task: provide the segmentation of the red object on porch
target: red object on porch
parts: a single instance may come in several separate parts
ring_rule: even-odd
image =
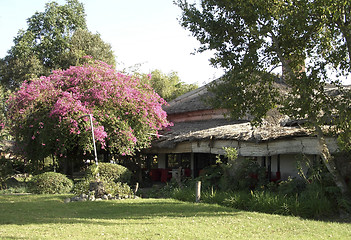
[[[281,174],[278,170],[278,172],[276,172],[276,176],[274,178],[272,175],[271,181],[275,182],[281,179]]]
[[[161,179],[161,173],[160,169],[151,169],[149,174],[152,181],[160,181]]]
[[[172,174],[170,173],[170,169],[160,169],[161,171],[161,182],[166,182],[172,178]]]
[[[186,177],[190,177],[191,175],[191,169],[187,168],[184,169],[184,174]]]

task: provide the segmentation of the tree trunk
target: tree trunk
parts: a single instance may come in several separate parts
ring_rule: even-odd
[[[345,181],[339,172],[336,168],[336,165],[333,156],[331,155],[325,140],[322,129],[316,123],[315,128],[319,142],[321,157],[322,159],[329,172],[330,172],[337,187],[340,189],[343,196],[348,195],[349,193],[348,187]]]
[[[140,154],[138,154],[136,155],[137,163],[137,178],[139,183],[141,183],[143,181],[142,178],[142,163]]]

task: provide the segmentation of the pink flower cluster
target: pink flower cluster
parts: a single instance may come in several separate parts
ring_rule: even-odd
[[[66,70],[57,70],[47,77],[42,77],[23,84],[20,89],[9,98],[9,115],[12,122],[12,131],[28,146],[37,143],[50,151],[60,155],[64,154],[78,144],[80,149],[91,150],[91,126],[87,117],[81,117],[92,113],[95,139],[99,142],[101,147],[108,147],[118,151],[122,154],[131,154],[135,151],[150,144],[150,134],[157,134],[157,131],[170,125],[161,106],[167,103],[156,94],[150,86],[138,78],[117,72],[105,63],[96,60],[94,63],[81,66],[73,66]]]

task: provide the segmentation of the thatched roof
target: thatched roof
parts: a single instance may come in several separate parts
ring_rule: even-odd
[[[177,123],[168,130],[165,130],[162,134],[160,138],[153,143],[153,148],[174,148],[179,143],[206,140],[233,140],[247,142],[254,142],[256,143],[280,139],[304,136],[308,136],[309,134],[308,130],[298,127],[285,127],[278,125],[265,125],[258,127],[253,127],[249,122],[239,121],[231,121],[224,119],[216,119],[218,120],[213,120],[190,122],[185,122]]]
[[[170,101],[168,106],[164,107],[164,109],[168,114],[172,114],[196,111],[214,109],[210,104],[206,103],[205,99],[209,99],[209,97],[213,96],[213,93],[209,92],[207,88],[208,84],[194,90],[180,96],[174,100]],[[333,85],[329,84],[325,86],[326,92],[332,96],[336,96],[340,94],[339,88]],[[274,86],[282,92],[287,92],[288,86],[282,82],[277,82]],[[351,90],[351,85],[347,86],[344,86],[344,90],[345,89]],[[214,81],[221,81],[219,79]]]
[[[196,111],[202,110],[213,109],[213,107],[208,104],[204,101],[207,98],[212,94],[208,92],[206,85],[182,95],[175,99],[171,101],[170,101],[168,106],[164,107],[164,110],[168,113],[166,114],[171,114]]]
[[[191,142],[206,140],[223,140],[244,142],[259,143],[283,139],[292,139],[296,137],[304,137],[311,136],[312,132],[305,128],[300,127],[307,120],[292,120],[282,115],[275,110],[273,110],[267,114],[266,124],[258,127],[253,127],[249,121],[236,121],[224,119],[215,119],[200,121],[178,122],[172,127],[162,132],[162,136],[152,143],[153,148],[160,148],[170,149],[175,148],[178,143]],[[170,102],[165,109],[168,114],[173,114],[198,111],[203,110],[214,109],[203,100],[209,97],[211,93],[207,89],[207,85],[185,94]],[[330,84],[326,88],[330,95],[340,95],[339,90]],[[278,88],[282,91],[286,91],[287,86],[282,83],[276,83]],[[346,89],[350,89],[350,86],[345,86]],[[250,119],[248,116],[246,119]]]

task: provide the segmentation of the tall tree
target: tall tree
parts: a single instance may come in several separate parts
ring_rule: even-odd
[[[159,70],[155,70],[150,73],[151,77],[150,78],[145,76],[143,77],[148,80],[149,83],[156,92],[157,93],[163,98],[167,101],[170,101],[185,93],[195,89],[199,87],[195,84],[187,84],[181,81],[177,73],[178,72],[171,72],[168,74],[163,73]]]
[[[44,75],[46,76],[50,74],[51,70],[58,69],[66,69],[71,65],[75,65],[78,58],[85,54],[90,54],[96,59],[105,61],[112,65],[116,64],[115,63],[110,45],[103,43],[99,35],[95,35],[88,32],[87,29],[83,4],[75,0],[67,0],[66,5],[59,5],[55,2],[51,2],[47,3],[44,12],[37,12],[27,20],[28,28],[25,30],[20,30],[17,36],[14,40],[14,46],[8,51],[8,55],[4,58],[0,60],[0,79],[2,84],[7,87],[14,89],[18,87],[23,81]]]
[[[71,66],[78,65],[84,62],[84,56],[92,56],[94,59],[104,61],[112,66],[116,66],[115,56],[113,52],[110,44],[104,42],[101,37],[98,33],[94,34],[85,29],[77,29],[74,33],[72,37],[69,42],[69,51],[65,53],[63,57],[66,61],[65,66]]]
[[[183,27],[188,28],[201,43],[199,51],[216,50],[215,57],[211,59],[213,65],[224,68],[226,72],[221,81],[214,83],[211,89],[217,96],[213,100],[215,106],[220,106],[231,110],[232,117],[237,118],[249,113],[255,116],[254,122],[260,122],[269,109],[278,107],[281,112],[293,118],[303,119],[307,118],[312,125],[318,137],[321,151],[320,155],[332,176],[336,184],[344,194],[349,191],[345,182],[336,169],[333,159],[327,147],[322,128],[326,121],[331,117],[340,130],[345,130],[338,119],[332,117],[336,115],[343,116],[349,111],[350,99],[347,90],[342,87],[339,79],[331,79],[329,73],[330,68],[340,76],[350,74],[350,37],[351,9],[350,2],[345,0],[320,0],[315,1],[305,0],[300,1],[290,0],[240,0],[236,1],[218,0],[202,0],[200,5],[190,4],[185,0],[179,0],[175,3],[184,11],[180,20]],[[282,67],[284,74],[284,84],[277,84],[277,76],[271,73],[278,67]],[[333,84],[341,93],[338,98],[332,97],[325,88],[329,83]]]
[[[60,159],[71,157],[71,161],[77,157],[77,153],[92,152],[92,143],[91,130],[88,114],[93,114],[93,125],[95,138],[99,146],[111,152],[122,155],[131,155],[135,152],[149,146],[153,135],[157,135],[157,131],[169,125],[162,107],[165,101],[157,95],[151,87],[142,80],[117,72],[110,66],[100,61],[96,61],[92,63],[86,63],[82,66],[73,66],[66,70],[59,70],[55,71],[47,77],[42,77],[22,84],[20,88],[11,95],[8,101],[8,117],[10,130],[15,138],[20,153],[30,161],[36,162],[52,155]]]

